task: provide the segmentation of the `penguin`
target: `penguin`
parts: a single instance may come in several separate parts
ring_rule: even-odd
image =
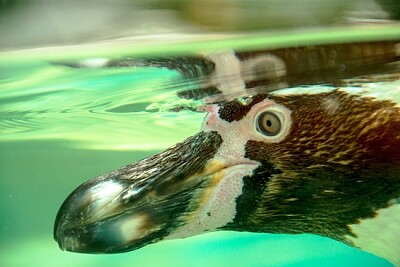
[[[85,182],[71,193],[61,206],[55,221],[54,236],[61,249],[80,253],[118,253],[134,250],[156,242],[187,237],[218,230],[295,234],[309,233],[330,238],[387,259],[396,266],[400,266],[400,107],[394,100],[388,100],[375,93],[357,89],[351,90],[330,87],[326,90],[301,91],[275,89],[239,97],[235,94],[223,94],[223,100],[216,98],[199,107],[198,111],[207,113],[198,133],[160,153]],[[247,87],[242,75],[226,88],[240,87],[240,80]],[[218,65],[209,69],[215,74]],[[230,80],[216,88],[221,90]],[[282,60],[287,71],[287,63]]]

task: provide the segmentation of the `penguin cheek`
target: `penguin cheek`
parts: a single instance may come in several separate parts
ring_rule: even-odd
[[[209,176],[210,183],[207,188],[205,188],[193,203],[197,202],[197,208],[185,217],[187,218],[181,218],[184,223],[181,227],[176,229],[168,235],[165,239],[172,239],[183,238],[196,235],[207,232],[213,231],[222,228],[229,223],[233,221],[236,215],[236,199],[242,194],[243,182],[243,177],[251,175],[258,166],[254,164],[239,164],[225,167]],[[215,161],[210,164],[220,164]]]

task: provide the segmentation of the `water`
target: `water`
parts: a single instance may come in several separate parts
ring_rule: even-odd
[[[0,237],[0,266],[14,267],[25,266],[116,266],[228,266],[291,266],[364,266],[383,267],[392,265],[385,260],[326,238],[309,235],[296,236],[226,232],[218,232],[185,239],[157,243],[129,253],[114,255],[90,255],[61,252],[53,238],[53,225],[56,214],[63,200],[78,185],[90,178],[154,154],[197,132],[205,114],[188,111],[172,112],[168,108],[182,103],[176,95],[177,90],[188,88],[194,85],[177,82],[180,76],[172,71],[153,68],[121,69],[75,69],[50,63],[67,59],[73,60],[96,56],[112,56],[116,54],[163,54],[196,51],[205,46],[204,42],[193,42],[191,46],[177,43],[173,48],[164,46],[142,47],[134,49],[122,41],[122,45],[95,45],[85,54],[77,47],[55,48],[9,52],[0,55],[0,130]],[[209,42],[206,49],[219,49],[232,46],[240,48],[249,47],[271,46],[293,42],[301,44],[331,39],[364,38],[369,35],[371,39],[398,34],[398,28],[390,28],[371,32],[354,31],[351,35],[347,30],[304,34],[302,38],[284,34],[266,38],[257,36],[245,42],[240,38],[222,42]],[[393,88],[399,88],[397,82],[384,85]]]

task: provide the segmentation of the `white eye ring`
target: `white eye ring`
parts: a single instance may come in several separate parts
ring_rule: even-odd
[[[267,110],[269,111],[264,111],[259,113],[256,120],[256,127],[257,131],[266,136],[277,136],[282,131],[284,124],[284,116],[278,112],[270,110],[272,111]]]
[[[254,140],[265,141],[272,143],[280,142],[286,138],[290,131],[291,127],[291,111],[287,108],[270,100],[265,100],[254,106],[253,114]]]

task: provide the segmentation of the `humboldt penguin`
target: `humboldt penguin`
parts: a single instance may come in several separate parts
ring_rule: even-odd
[[[199,133],[157,155],[126,166],[82,184],[64,202],[57,216],[54,235],[61,248],[70,251],[90,253],[115,253],[133,250],[158,241],[186,237],[217,230],[226,230],[291,234],[310,233],[335,239],[383,257],[400,267],[400,108],[390,101],[365,97],[339,90],[314,94],[288,95],[270,94],[199,107],[208,112]]]
[[[55,222],[54,236],[61,249],[75,252],[90,253],[116,253],[134,250],[159,241],[186,237],[217,230],[296,234],[307,233],[328,237],[387,259],[400,267],[400,107],[393,101],[382,98],[373,92],[365,92],[362,88],[350,90],[331,87],[321,91],[269,90],[249,96],[208,102],[197,109],[206,113],[200,132],[160,153],[88,181],[74,190],[61,206]],[[235,87],[234,82],[227,87]]]

